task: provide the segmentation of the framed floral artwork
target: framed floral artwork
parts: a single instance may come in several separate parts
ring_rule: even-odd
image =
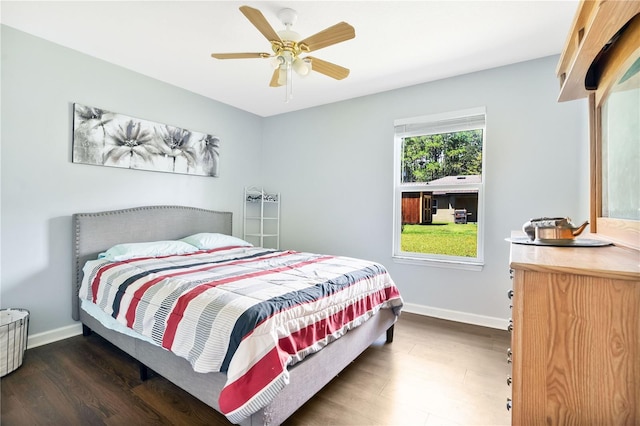
[[[157,123],[75,103],[73,122],[73,163],[99,165],[144,170],[217,177],[218,173],[220,140],[218,137],[169,125]]]

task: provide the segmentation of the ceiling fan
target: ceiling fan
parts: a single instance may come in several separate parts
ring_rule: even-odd
[[[277,14],[285,27],[282,31],[276,32],[259,10],[248,6],[240,6],[240,10],[245,16],[262,34],[271,43],[272,53],[212,53],[212,57],[218,59],[270,58],[274,71],[269,86],[274,87],[287,86],[285,102],[291,99],[291,82],[292,70],[303,77],[312,70],[338,80],[346,78],[349,74],[349,69],[311,56],[300,56],[353,38],[355,34],[354,28],[346,22],[341,22],[302,40],[299,34],[290,29],[297,19],[297,13],[291,9],[283,9]]]

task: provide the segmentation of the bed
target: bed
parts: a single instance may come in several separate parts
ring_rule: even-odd
[[[95,332],[137,360],[141,366],[141,379],[149,368],[223,414],[233,423],[245,425],[277,425],[283,422],[382,335],[386,334],[387,343],[393,341],[393,327],[402,306],[402,300],[393,283],[386,285],[385,295],[388,299],[357,320],[301,351],[291,351],[292,356],[283,361],[283,371],[274,373],[272,380],[281,384],[244,398],[242,405],[230,407],[228,377],[241,377],[246,371],[259,368],[259,364],[229,368],[229,353],[224,358],[225,372],[213,371],[203,372],[201,365],[220,367],[205,360],[200,364],[191,357],[179,356],[163,347],[162,338],[154,340],[154,335],[146,336],[116,323],[114,313],[101,315],[91,301],[91,291],[107,294],[108,290],[90,290],[91,282],[98,282],[103,269],[131,269],[134,262],[138,268],[141,264],[157,262],[156,258],[124,260],[105,266],[98,257],[125,243],[136,243],[179,240],[191,235],[232,235],[232,213],[182,206],[146,206],[95,213],[78,213],[73,215],[73,263],[72,317],[83,323],[83,333]],[[301,253],[235,246],[208,250],[199,248],[195,252],[166,257],[173,262],[188,262],[182,258],[224,255],[224,260],[216,260],[224,270],[230,264],[269,264],[289,273],[290,267],[281,268],[280,257],[296,263],[295,270],[307,268],[310,263],[323,262],[325,258],[318,254],[311,260],[299,257]],[[343,262],[351,263],[350,258],[332,257],[331,263],[343,268]],[[240,340],[232,338],[236,347],[248,345],[249,337]],[[244,274],[252,279],[267,272],[252,270]],[[250,388],[238,380],[235,387]],[[238,355],[231,359],[246,358],[250,356]],[[386,275],[386,270],[379,270],[377,275]],[[82,284],[86,271],[87,279],[83,290]],[[105,283],[119,279],[115,278],[104,279]],[[260,335],[253,331],[245,336]],[[372,262],[373,268],[384,268]],[[110,306],[114,296],[106,304]],[[333,286],[337,280],[330,279]],[[94,300],[95,304],[106,305]],[[132,319],[135,323],[145,322]],[[278,316],[272,313],[266,316]]]

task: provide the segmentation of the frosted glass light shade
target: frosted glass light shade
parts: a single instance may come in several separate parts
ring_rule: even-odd
[[[308,75],[311,69],[311,64],[305,60],[304,60],[300,58],[296,58],[293,62],[293,68],[296,73],[301,76],[305,76]]]

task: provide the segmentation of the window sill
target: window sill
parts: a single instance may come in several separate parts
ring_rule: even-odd
[[[416,265],[452,269],[475,271],[483,271],[484,263],[479,262],[451,260],[427,259],[394,255],[392,258],[395,263]]]

